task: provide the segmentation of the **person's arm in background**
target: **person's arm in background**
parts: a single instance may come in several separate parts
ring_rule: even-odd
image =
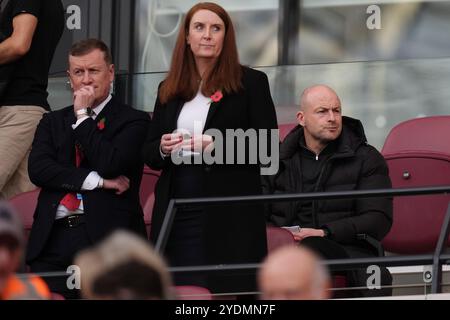
[[[25,55],[29,50],[32,42],[33,36],[37,26],[38,20],[33,14],[24,13],[16,16],[13,20],[13,31],[12,35],[0,43],[0,65],[15,61]]]

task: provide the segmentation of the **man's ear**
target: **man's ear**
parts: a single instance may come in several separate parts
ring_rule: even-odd
[[[71,89],[73,89],[72,78],[71,80],[70,71],[68,70],[66,71],[69,79],[68,84],[69,84]]]
[[[297,118],[297,122],[302,126],[306,125],[305,124],[304,113],[303,111],[298,111],[296,115]]]
[[[111,82],[114,81],[115,75],[115,68],[114,64],[110,64],[109,66],[110,80]]]

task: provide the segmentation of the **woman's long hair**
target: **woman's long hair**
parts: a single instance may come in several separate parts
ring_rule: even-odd
[[[220,6],[214,3],[206,2],[195,4],[188,12],[185,18],[183,26],[179,32],[176,44],[173,53],[170,69],[166,78],[160,88],[159,96],[160,100],[163,104],[176,97],[182,98],[185,102],[193,99],[198,91],[201,77],[198,73],[192,51],[186,42],[191,19],[196,12],[203,9],[211,11],[218,15],[223,21],[225,25],[225,33],[222,50],[213,68],[207,71],[203,79],[201,91],[203,95],[208,96],[212,95],[215,91],[220,90],[224,93],[230,93],[237,92],[242,86],[241,81],[242,71],[237,51],[234,28],[231,20],[227,12]]]

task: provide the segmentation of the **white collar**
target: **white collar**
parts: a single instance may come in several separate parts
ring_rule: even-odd
[[[107,98],[97,106],[94,108],[92,108],[92,111],[95,112],[95,115],[91,117],[95,120],[96,116],[103,110],[107,103],[111,100],[112,96],[110,93]]]

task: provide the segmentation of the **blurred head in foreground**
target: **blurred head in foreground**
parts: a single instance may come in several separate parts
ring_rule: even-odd
[[[328,299],[330,296],[330,281],[328,272],[320,263],[319,258],[312,252],[308,249],[295,246],[287,246],[279,249],[270,254],[265,260],[259,273],[258,281],[261,292],[261,298],[269,300],[313,300]]]
[[[23,253],[25,240],[24,237],[23,228],[20,219],[14,210],[6,202],[0,201],[0,293],[1,293],[6,284],[7,281],[10,276],[15,273],[20,264]]]
[[[122,300],[139,299],[171,299],[171,279],[166,264],[146,241],[135,235],[125,231],[117,231],[93,248],[81,252],[75,259],[75,263],[81,270],[81,289],[83,297],[87,299],[118,299]]]

